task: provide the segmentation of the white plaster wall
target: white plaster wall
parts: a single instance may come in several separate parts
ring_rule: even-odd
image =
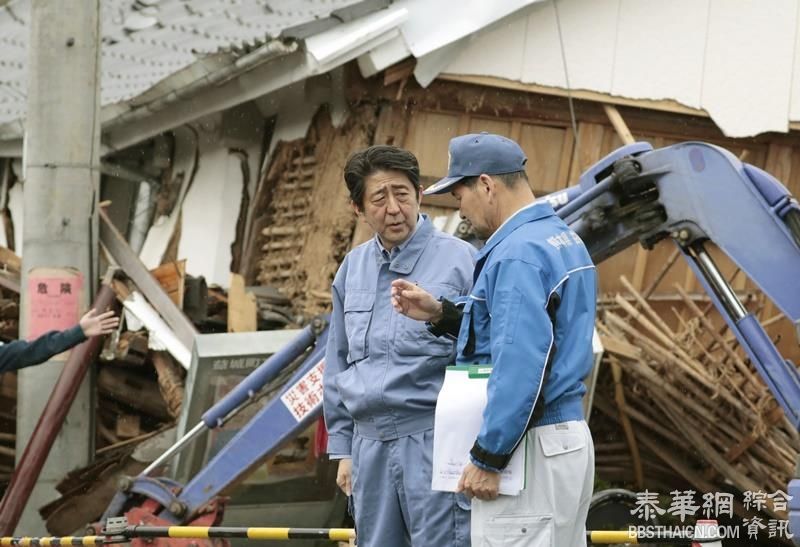
[[[177,257],[186,259],[187,274],[204,276],[208,284],[217,284],[223,287],[229,286],[231,254],[230,247],[235,238],[235,229],[239,211],[243,186],[239,156],[231,154],[214,136],[202,138],[200,146],[200,163],[198,171],[183,203],[181,234]]]
[[[766,131],[787,131],[789,115],[798,3],[794,0],[771,0],[765,3],[754,0],[711,0],[703,83],[702,106],[720,127],[733,136],[747,136]]]
[[[620,9],[611,94],[624,96],[657,99],[673,99],[688,106],[701,108],[701,99],[708,18],[709,0],[673,0],[666,2],[659,0],[622,0]]]
[[[691,107],[704,109],[728,136],[745,137],[768,131],[787,131],[789,120],[800,120],[800,13],[797,0],[669,0],[558,0],[558,10],[570,87],[635,99],[671,99]],[[475,35],[444,69],[442,73],[491,76],[521,82],[562,88],[566,87],[555,5],[552,1],[532,5]]]

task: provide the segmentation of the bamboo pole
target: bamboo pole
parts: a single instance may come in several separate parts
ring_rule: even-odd
[[[614,357],[610,357],[611,367],[615,388],[615,399],[620,415],[620,421],[623,427],[632,459],[636,485],[640,490],[644,484],[644,479],[641,460],[633,428],[626,412],[626,404],[622,380],[622,370],[618,361]]]

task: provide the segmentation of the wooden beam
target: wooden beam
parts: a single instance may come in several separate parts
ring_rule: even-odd
[[[252,332],[257,330],[257,306],[256,299],[252,292],[245,292],[244,278],[240,275],[232,273],[230,279],[230,286],[228,294],[228,311],[227,315],[228,323],[227,327],[229,332]]]
[[[603,108],[611,123],[624,145],[634,144],[635,140],[627,125],[616,107],[609,104],[603,104]]]
[[[642,356],[642,351],[628,342],[621,338],[612,336],[600,335],[601,342],[605,351],[630,359],[640,359]]]
[[[648,286],[642,293],[642,296],[646,299],[650,298],[652,294],[681,254],[680,248],[676,246],[676,247],[670,256]]]
[[[186,273],[186,259],[176,261],[163,264],[150,271],[164,289],[178,308],[182,309],[184,296],[184,285]]]
[[[18,274],[21,272],[21,260],[19,256],[17,256],[15,252],[5,247],[0,246],[0,265],[4,266],[4,268],[11,272]]]
[[[158,377],[159,388],[168,410],[169,414],[175,419],[179,418],[185,392],[184,388],[183,371],[182,369],[167,352],[155,351],[152,354],[152,361]]]
[[[709,117],[707,111],[686,106],[671,100],[662,100],[632,99],[614,96],[599,92],[580,90],[571,90],[570,94],[575,99],[592,101],[602,103],[654,110],[705,117]],[[437,79],[442,80],[466,83],[512,90],[562,97],[568,97],[567,89],[533,84],[528,84],[496,77],[449,74],[440,74]]]
[[[148,301],[174,332],[177,338],[191,351],[197,331],[192,323],[175,304],[128,244],[126,240],[113,224],[104,209],[99,208],[99,217],[101,224],[101,240],[111,255],[120,267],[136,285]]]
[[[114,434],[121,439],[137,437],[141,435],[141,419],[139,415],[135,414],[123,414],[117,416]]]
[[[21,287],[21,283],[19,275],[15,275],[8,273],[0,272],[0,287],[2,287],[18,294],[20,293]]]
[[[633,428],[627,413],[627,404],[625,398],[622,380],[622,369],[617,359],[612,356],[610,360],[615,389],[615,400],[619,414],[619,420],[623,428],[633,464],[635,480],[637,488],[641,489],[644,485],[644,477],[641,459],[637,441]]]
[[[152,417],[164,421],[171,419],[166,404],[159,391],[159,386],[156,381],[129,370],[116,367],[102,366],[97,375],[97,384],[99,392]]]

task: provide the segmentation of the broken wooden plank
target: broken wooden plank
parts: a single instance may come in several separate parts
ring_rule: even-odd
[[[101,224],[101,239],[114,259],[135,284],[157,312],[171,328],[180,341],[190,352],[197,332],[194,326],[182,312],[173,302],[168,295],[130,247],[125,239],[112,223],[104,209],[100,208],[99,213]]]
[[[613,356],[610,360],[615,389],[615,400],[619,413],[619,418],[624,431],[633,464],[636,486],[641,490],[644,486],[644,479],[640,454],[634,431],[627,413],[627,406],[625,398],[622,380],[622,370],[617,360]]]
[[[21,271],[21,258],[13,251],[4,246],[0,246],[0,265],[7,271],[19,275]]]
[[[0,271],[0,287],[7,289],[13,292],[18,294],[20,293],[21,283],[20,276],[12,273]]]
[[[121,439],[128,439],[137,437],[141,435],[141,419],[139,415],[135,414],[125,414],[117,416],[115,427],[115,435]]]
[[[609,104],[604,104],[603,108],[608,118],[620,139],[625,145],[633,144],[635,140],[630,130],[616,107]]]
[[[125,309],[136,317],[148,329],[148,346],[152,349],[169,351],[182,366],[188,370],[191,365],[191,350],[180,341],[176,334],[155,310],[138,291],[134,291],[123,303]]]
[[[105,366],[100,368],[97,378],[98,389],[125,404],[152,417],[165,421],[172,419],[161,396],[157,382],[127,369]]]
[[[228,293],[228,332],[252,332],[257,330],[257,307],[256,298],[254,294],[245,290],[245,284],[243,276],[233,273],[230,278],[230,287]]]
[[[605,351],[613,353],[620,356],[632,359],[639,359],[642,355],[642,351],[638,348],[629,343],[623,339],[618,337],[603,335],[601,333],[600,338],[601,342]]]
[[[135,366],[141,366],[145,364],[148,352],[148,338],[145,333],[126,331],[121,334],[119,340],[115,349],[113,359],[120,364]]]
[[[168,411],[172,417],[177,419],[180,415],[184,394],[184,381],[183,376],[179,367],[168,353],[157,351],[152,353],[152,360],[157,373],[160,392],[167,406]]]
[[[178,308],[183,309],[184,291],[184,282],[186,274],[186,259],[163,264],[150,271]]]

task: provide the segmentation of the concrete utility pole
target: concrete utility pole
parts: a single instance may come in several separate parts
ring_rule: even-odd
[[[30,21],[28,104],[24,151],[24,208],[20,336],[28,338],[45,331],[73,326],[92,300],[97,283],[97,208],[99,184],[100,116],[100,29],[99,0],[33,0]],[[49,456],[16,531],[18,535],[45,535],[44,524],[38,512],[39,507],[59,496],[53,487],[67,472],[90,463],[94,444],[94,397],[91,379],[86,378]],[[64,363],[66,353],[48,362],[19,372],[17,410],[17,458],[21,455]]]

